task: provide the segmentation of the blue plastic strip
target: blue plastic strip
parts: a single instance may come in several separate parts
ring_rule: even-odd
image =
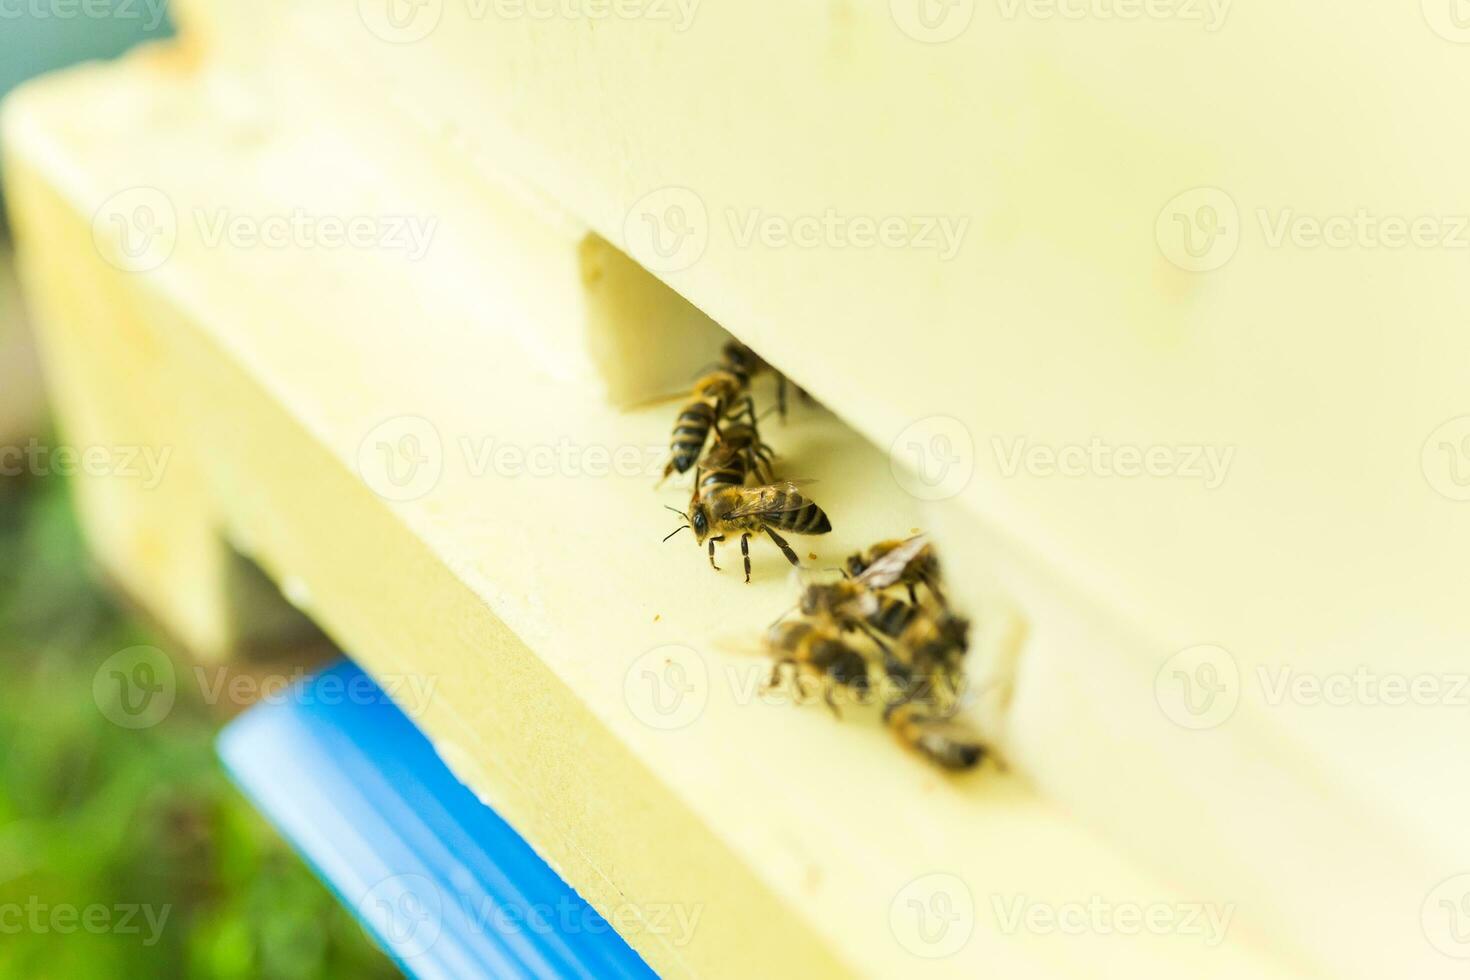
[[[303,683],[276,703],[257,705],[225,728],[217,749],[233,779],[304,857],[408,975],[424,980],[519,977],[645,978],[655,976],[638,955],[499,816],[459,783],[416,727],[360,668],[344,660]]]

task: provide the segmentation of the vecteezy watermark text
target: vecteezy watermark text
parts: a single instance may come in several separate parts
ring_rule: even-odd
[[[1155,232],[1160,251],[1171,263],[1189,272],[1211,272],[1227,266],[1241,248],[1264,248],[1269,251],[1390,252],[1406,250],[1458,252],[1470,250],[1470,214],[1454,212],[1437,213],[1422,211],[1396,213],[1362,207],[1312,213],[1289,206],[1255,207],[1249,211],[1252,222],[1230,194],[1219,188],[1203,186],[1189,189],[1173,197],[1156,216]]]
[[[159,906],[145,903],[92,903],[80,906],[69,903],[46,903],[33,894],[24,902],[0,903],[0,935],[17,935],[23,933],[69,935],[81,931],[96,935],[142,935],[142,946],[151,947],[158,943],[173,906],[167,904]]]
[[[1039,935],[1116,935],[1133,936],[1142,934],[1182,936],[1200,939],[1206,947],[1214,947],[1223,942],[1236,909],[1235,903],[1223,905],[1208,902],[1112,901],[1095,894],[1085,901],[1054,903],[1034,900],[1022,895],[1007,897],[994,894],[990,899],[1001,932],[1010,935],[1023,931]]]
[[[99,254],[113,266],[130,273],[147,273],[164,266],[178,247],[182,232],[191,231],[201,246],[208,249],[337,250],[376,251],[402,255],[415,262],[425,258],[438,227],[438,217],[416,214],[312,212],[300,207],[268,212],[245,211],[223,206],[207,208],[179,209],[170,195],[156,187],[134,186],[113,194],[99,205],[92,219],[93,240]]]
[[[1426,673],[1422,674],[1380,673],[1361,664],[1352,671],[1325,673],[1301,672],[1289,666],[1269,667],[1262,665],[1257,668],[1257,679],[1265,704],[1272,707],[1288,703],[1305,706],[1350,707],[1397,707],[1401,706],[1470,708],[1470,673]]]
[[[144,490],[153,490],[161,483],[173,451],[171,446],[126,445],[110,446],[97,445],[83,446],[62,445],[49,446],[32,437],[25,445],[0,446],[0,477],[37,476],[83,476],[138,480]]]
[[[1092,21],[1132,22],[1137,21],[1170,21],[1201,24],[1207,33],[1216,32],[1222,28],[1235,0],[997,0],[1002,18],[1009,21],[1024,17],[1035,20]]]
[[[863,215],[845,215],[830,207],[820,214],[784,215],[768,213],[759,208],[740,209],[726,209],[726,221],[735,246],[744,249],[757,242],[767,249],[786,248],[840,250],[850,249],[865,250],[873,249],[929,251],[937,253],[940,261],[950,261],[959,253],[970,224],[969,216],[929,215],[889,215],[878,217]]]
[[[677,34],[689,30],[693,25],[701,0],[357,0],[358,15],[364,26],[381,40],[394,44],[412,44],[423,40],[439,29],[447,8],[454,12],[454,20],[480,22],[491,18],[501,21],[546,21],[561,20],[594,23],[612,20],[667,25]]]
[[[629,478],[650,479],[660,474],[668,449],[662,444],[634,444],[612,445],[581,443],[562,436],[557,442],[521,443],[484,435],[461,435],[448,444],[436,425],[421,416],[396,416],[376,425],[359,443],[358,472],[373,491],[385,499],[403,502],[424,497],[437,486],[447,466],[454,465],[472,478],[539,479],[562,477],[585,479]]]
[[[553,902],[496,901],[475,893],[460,891],[421,875],[401,874],[381,880],[366,891],[356,903],[360,920],[400,959],[411,960],[430,951],[442,933],[446,911],[456,907],[470,930],[489,936],[603,934],[615,928],[622,936],[651,935],[678,949],[691,943],[705,909],[702,903],[666,902],[624,902],[610,909],[605,918],[584,903],[565,897]]]
[[[55,20],[68,21],[80,19],[89,20],[144,21],[144,31],[151,32],[158,30],[167,16],[167,0],[0,0],[0,21],[24,19],[35,21]]]
[[[300,207],[287,212],[263,215],[237,213],[226,207],[195,211],[193,216],[200,239],[210,249],[225,244],[237,249],[262,247],[275,249],[294,248],[332,250],[345,249],[402,252],[412,261],[419,261],[426,255],[438,224],[437,217],[414,215],[336,215],[311,213]]]
[[[1235,446],[1191,445],[1111,445],[1096,437],[1086,444],[1047,445],[1030,443],[1024,436],[1007,440],[997,436],[990,440],[1001,476],[1012,478],[1023,470],[1032,477],[1164,478],[1199,480],[1207,490],[1217,489],[1225,480],[1235,454]]]
[[[418,672],[378,674],[373,680],[362,674],[348,677],[326,672],[307,684],[310,674],[300,667],[281,673],[255,674],[227,667],[195,665],[192,675],[197,687],[198,702],[242,708],[258,703],[332,706],[394,704],[415,715],[424,711],[436,693],[439,676]],[[120,727],[133,730],[151,728],[169,717],[180,693],[180,673],[171,657],[158,647],[139,645],[116,652],[99,665],[93,676],[93,699],[102,715]]]

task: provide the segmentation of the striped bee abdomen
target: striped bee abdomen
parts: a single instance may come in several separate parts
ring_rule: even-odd
[[[828,533],[833,529],[827,516],[819,506],[796,491],[778,488],[773,494],[765,522],[780,529],[803,535],[814,535]]]
[[[698,461],[716,417],[716,408],[703,401],[689,402],[681,412],[675,426],[671,443],[672,468],[679,473],[687,472]]]
[[[917,608],[902,600],[887,596],[877,596],[878,609],[867,618],[870,625],[884,635],[896,638],[902,634],[917,613]]]
[[[736,454],[730,454],[717,460],[706,459],[701,475],[699,485],[700,492],[720,486],[740,486],[744,484],[747,472],[743,457]]]

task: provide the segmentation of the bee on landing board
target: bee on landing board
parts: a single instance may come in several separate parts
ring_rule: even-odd
[[[698,462],[712,429],[719,437],[721,422],[747,416],[753,426],[755,419],[754,402],[746,391],[747,381],[744,375],[722,368],[708,373],[696,382],[691,400],[682,408],[675,425],[670,444],[670,458],[663,475],[666,480],[672,474],[686,472]]]
[[[884,665],[889,681],[902,694],[893,704],[956,705],[964,684],[964,661],[969,648],[969,620],[944,609],[933,613],[925,612],[912,618],[892,644],[884,647]]]
[[[779,658],[777,638],[792,645],[813,636],[843,643],[846,649],[868,661],[867,683],[883,702],[882,720],[898,741],[940,768],[958,772],[976,767],[987,753],[979,734],[958,716],[969,644],[970,621],[952,610],[939,593],[939,565],[926,538],[917,536],[909,539],[882,542],[851,557],[840,580],[805,583],[797,605],[772,626],[766,644]],[[922,582],[926,590],[913,600],[903,595]]]
[[[839,631],[806,621],[795,620],[776,623],[768,632],[765,644],[776,659],[767,686],[768,690],[779,687],[784,669],[807,673],[822,679],[824,702],[840,719],[841,715],[834,699],[834,688],[841,687],[865,697],[870,687],[869,660],[860,652],[849,645]]]
[[[744,485],[751,476],[759,483],[769,484],[773,482],[772,465],[775,453],[762,441],[754,424],[746,422],[726,426],[719,434],[714,444],[699,464],[699,475],[696,480],[696,494],[719,484]]]
[[[862,631],[882,653],[887,678],[902,695],[895,704],[916,700],[930,702],[939,698],[952,699],[962,684],[963,661],[969,645],[969,621],[946,608],[915,605],[884,591],[873,591],[860,579],[842,579],[834,582],[809,584],[804,590],[797,608],[807,620],[827,623],[844,632]]]
[[[693,530],[698,544],[708,543],[709,562],[716,571],[720,570],[715,561],[715,545],[739,534],[746,582],[750,581],[751,566],[748,543],[751,536],[763,532],[775,543],[793,566],[800,567],[800,559],[778,530],[800,535],[818,535],[828,533],[833,529],[827,515],[794,484],[788,482],[754,487],[719,484],[704,490],[697,490],[687,514],[680,515],[688,522],[669,534],[665,540],[687,527]]]
[[[785,375],[773,368],[753,351],[738,341],[732,340],[723,347],[721,364],[723,368],[747,380],[769,370],[776,382],[777,407],[779,416],[784,423],[788,413],[787,394],[788,383]]]
[[[944,604],[944,597],[939,590],[940,566],[931,546],[923,536],[917,536],[904,540],[889,540],[880,542],[850,556],[845,562],[845,571],[849,576],[868,583],[872,588],[881,589],[893,585],[903,585],[907,590],[910,603],[917,604],[916,586],[921,583],[940,604]]]
[[[927,713],[911,704],[905,704],[885,709],[885,722],[900,742],[941,767],[953,771],[961,771],[973,768],[983,759],[985,751],[978,735],[965,725],[947,716]]]

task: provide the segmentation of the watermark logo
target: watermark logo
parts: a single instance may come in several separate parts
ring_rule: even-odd
[[[50,446],[33,437],[24,445],[0,445],[0,477],[14,477],[26,474],[39,477],[56,476],[67,478],[78,476],[138,481],[143,490],[152,491],[161,484],[173,452],[173,446],[124,445]]]
[[[94,213],[92,224],[93,242],[98,252],[108,263],[125,272],[142,273],[157,269],[169,259],[177,244],[179,229],[177,213],[171,199],[159,189],[145,186],[127,188],[108,198]]]
[[[651,728],[667,731],[681,729],[691,724],[702,714],[709,697],[709,682],[708,669],[702,656],[692,648],[675,643],[651,649],[640,656],[630,665],[624,680],[625,701],[634,716]]]
[[[1266,246],[1274,250],[1289,246],[1303,250],[1324,248],[1334,250],[1398,250],[1406,248],[1454,251],[1470,250],[1470,216],[1450,214],[1379,214],[1361,206],[1349,211],[1321,215],[1302,213],[1290,207],[1269,208],[1257,207],[1255,212]]]
[[[0,0],[0,21],[26,19],[34,21],[51,20],[71,21],[78,19],[90,20],[145,21],[143,31],[156,32],[163,24],[167,14],[167,0]]]
[[[786,215],[767,212],[760,208],[726,208],[726,224],[736,248],[747,249],[758,243],[766,249],[792,248],[823,251],[858,250],[921,251],[934,253],[941,262],[952,261],[960,252],[971,223],[969,216],[926,214],[847,215],[831,207],[819,214]]]
[[[425,953],[433,947],[443,929],[443,896],[434,881],[420,875],[402,874],[384,879],[372,887],[357,904],[358,915],[367,931],[386,945],[390,954],[399,959],[410,960]]]
[[[565,477],[598,479],[615,478],[650,478],[660,476],[669,448],[662,444],[625,444],[616,446],[578,443],[564,437],[554,444],[548,442],[525,444],[488,437],[460,436],[456,442],[466,470],[474,478],[496,477],[508,479]]]
[[[1180,479],[1199,481],[1207,490],[1217,489],[1224,483],[1235,454],[1235,448],[1192,444],[1142,446],[1129,444],[1112,446],[1097,436],[1086,444],[1045,445],[1020,437],[1008,441],[997,436],[991,438],[992,448],[1000,474],[1006,478],[1013,478],[1023,471],[1036,478],[1133,478]]]
[[[670,273],[686,270],[698,262],[707,248],[710,234],[708,211],[702,198],[692,190],[682,187],[664,187],[646,194],[631,207],[624,221],[624,244],[626,252],[646,268],[656,273]]]
[[[437,217],[406,214],[318,214],[301,208],[261,215],[237,212],[225,207],[193,210],[193,221],[197,235],[205,247],[213,249],[226,245],[241,250],[254,248],[320,250],[332,251],[346,249],[404,254],[409,261],[418,262],[427,255],[438,226]]]
[[[963,422],[950,416],[928,416],[906,427],[891,443],[889,454],[890,469],[896,482],[913,497],[927,502],[952,498],[963,491],[973,476],[976,456],[973,438]]]
[[[1229,194],[1217,188],[1201,187],[1185,191],[1168,202],[1158,215],[1155,228],[1157,244],[1165,258],[1178,267],[1188,272],[1205,272],[1220,269],[1233,258],[1240,244],[1241,226],[1238,208]]]
[[[1446,40],[1459,44],[1470,44],[1470,0],[1421,0],[1421,7],[1426,22],[1435,33]]]
[[[120,727],[134,730],[152,727],[166,718],[174,706],[177,690],[176,671],[170,658],[161,650],[153,646],[140,645],[121,650],[107,658],[94,674],[92,689],[94,701],[104,717]]]
[[[80,906],[70,903],[53,904],[42,901],[39,896],[31,895],[24,903],[12,902],[0,903],[0,935],[16,935],[20,933],[70,935],[81,931],[94,935],[142,936],[141,946],[153,947],[159,942],[173,906],[131,903],[104,904],[96,903]]]
[[[1470,873],[1455,875],[1437,885],[1426,897],[1421,910],[1421,923],[1425,937],[1438,952],[1455,959],[1470,959]]]
[[[444,0],[358,0],[357,5],[360,20],[370,32],[383,41],[394,44],[410,44],[423,40],[436,30],[443,16]]]
[[[439,675],[416,672],[378,674],[371,678],[360,673],[347,679],[336,673],[315,674],[301,667],[279,673],[262,674],[234,670],[225,666],[208,667],[195,665],[193,673],[200,700],[209,705],[229,705],[235,708],[249,707],[256,704],[322,706],[395,704],[411,715],[422,715],[436,694]]]
[[[1421,467],[1429,486],[1447,499],[1460,502],[1470,501],[1470,414],[1449,420],[1434,430],[1424,444],[1421,453]]]
[[[904,34],[917,41],[932,44],[946,43],[957,38],[969,28],[976,11],[976,0],[890,0],[890,12],[895,23]]]
[[[912,955],[927,959],[938,959],[953,956],[967,944],[975,928],[975,909],[973,896],[967,884],[959,877],[946,873],[932,873],[915,879],[907,884],[895,895],[889,910],[890,929],[901,946]]]
[[[1148,21],[1172,21],[1201,24],[1207,34],[1222,29],[1234,0],[999,0],[1001,15],[1006,21],[1014,20],[1023,15],[1029,19],[1042,20],[1082,21],[1086,20],[1127,22]]]
[[[1168,718],[1181,727],[1193,730],[1212,729],[1225,723],[1237,708],[1241,694],[1241,679],[1238,665],[1232,654],[1221,646],[1206,644],[1187,648],[1174,654],[1162,666],[1155,676],[1155,696],[1158,704]]]
[[[1024,931],[1038,935],[1117,935],[1134,936],[1147,933],[1158,936],[1170,935],[1198,939],[1211,949],[1223,943],[1236,910],[1235,904],[1220,905],[1215,903],[1112,901],[1095,894],[1086,901],[1054,903],[1034,901],[1023,894],[1009,898],[992,895],[992,907],[1001,931],[1009,936]]]
[[[1304,707],[1365,707],[1470,708],[1470,673],[1435,673],[1411,674],[1377,671],[1361,664],[1351,672],[1342,671],[1327,673],[1298,671],[1287,664],[1273,668],[1259,664],[1255,673],[1263,704],[1273,708],[1288,704]]]
[[[436,427],[426,419],[418,416],[398,416],[380,423],[367,434],[359,445],[357,462],[359,473],[365,483],[379,496],[389,501],[404,502],[421,499],[436,487],[443,473],[444,455],[442,440]]]

